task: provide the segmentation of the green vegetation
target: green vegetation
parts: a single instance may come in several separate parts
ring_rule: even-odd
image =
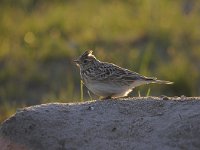
[[[142,96],[150,93],[149,86],[151,89],[151,96],[155,96],[164,95],[173,96],[177,95],[196,96],[200,94],[200,31],[200,1],[180,0],[174,1],[164,0],[160,1],[156,0],[126,0],[122,1],[118,0],[87,0],[83,1],[79,0],[51,0],[47,1],[31,0],[1,0],[0,5],[0,105],[1,121],[14,112],[20,107],[49,102],[74,102],[80,99],[80,81],[79,72],[72,60],[78,56],[87,49],[93,49],[98,58],[104,61],[112,62],[140,73],[149,76],[155,76],[161,79],[173,81],[175,85],[157,85],[143,86],[134,90],[131,96],[138,96],[138,89]],[[87,92],[84,88],[84,100],[90,99]]]

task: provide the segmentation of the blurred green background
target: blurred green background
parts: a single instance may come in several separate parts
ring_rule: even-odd
[[[138,91],[140,91],[141,96],[145,96],[149,88],[151,89],[150,96],[157,96],[163,95],[172,96],[196,96],[200,95],[200,77],[199,73],[200,67],[200,1],[194,0],[120,0],[52,0],[45,1],[39,0],[1,0],[0,3],[0,122],[15,112],[17,108],[38,104],[50,102],[71,102],[80,101],[80,83],[79,70],[73,62],[73,60],[86,50],[93,49],[95,54],[100,60],[105,61],[112,62],[123,67],[133,70],[147,76],[155,76],[161,79],[173,81],[175,85],[153,85],[143,86],[134,90],[130,96],[138,96]],[[84,100],[89,100],[87,89],[84,87]],[[94,99],[98,97],[91,95]]]

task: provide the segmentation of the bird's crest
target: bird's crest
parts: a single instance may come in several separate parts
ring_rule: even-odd
[[[91,55],[92,55],[93,51],[92,50],[88,50],[84,52],[81,57],[84,58],[82,57],[87,57]]]

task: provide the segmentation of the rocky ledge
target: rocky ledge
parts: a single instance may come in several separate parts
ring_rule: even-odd
[[[183,97],[167,98],[147,97],[143,98],[133,98],[109,100],[99,100],[80,103],[53,103],[34,106],[21,109],[8,119],[3,122],[0,127],[0,149],[3,150],[95,150],[101,150],[105,149],[112,150],[130,149],[143,150],[181,150],[185,149],[196,150],[200,150],[200,97],[192,98]]]

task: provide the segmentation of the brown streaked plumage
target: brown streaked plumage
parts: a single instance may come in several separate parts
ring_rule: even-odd
[[[154,77],[146,77],[134,72],[111,63],[103,62],[99,61],[92,53],[93,51],[90,50],[85,52],[77,59],[73,61],[80,67],[80,72],[81,78],[86,87],[92,92],[96,95],[104,97],[104,99],[109,98],[123,97],[128,95],[132,90],[134,88],[141,85],[146,84],[152,83],[165,84],[173,84],[170,81],[158,80]]]

